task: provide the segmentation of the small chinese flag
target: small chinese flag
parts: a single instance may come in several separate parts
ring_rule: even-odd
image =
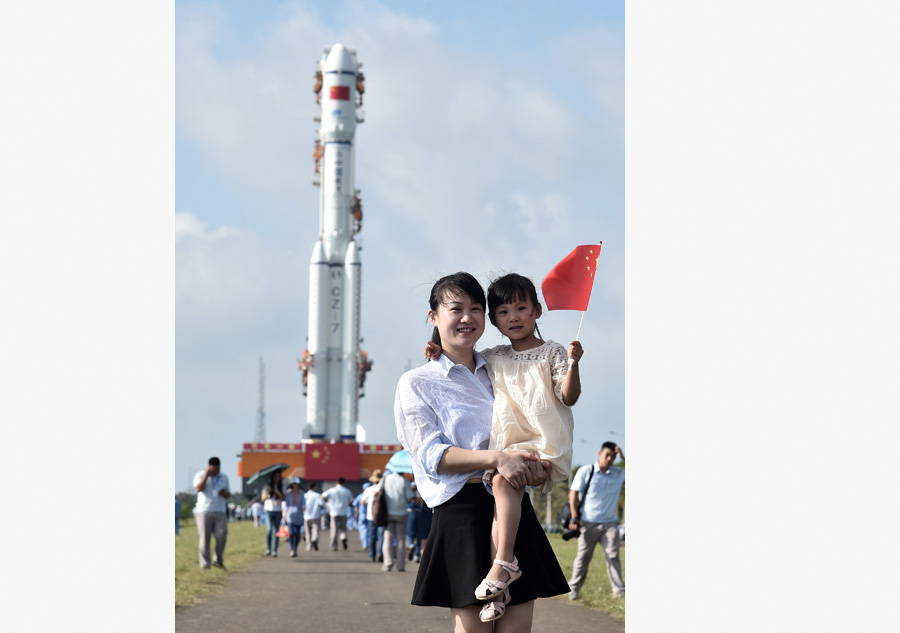
[[[335,100],[350,100],[350,90],[349,86],[330,86],[330,99]]]
[[[542,282],[542,291],[547,310],[575,310],[583,312],[587,310],[595,275],[601,244],[577,246],[572,252],[552,269]]]

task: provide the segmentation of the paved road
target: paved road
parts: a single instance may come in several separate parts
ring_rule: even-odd
[[[276,559],[267,557],[248,568],[230,574],[224,591],[205,598],[202,604],[175,609],[175,633],[250,633],[260,631],[329,631],[355,630],[365,623],[366,633],[450,633],[453,629],[448,609],[416,607],[409,604],[418,564],[407,561],[407,572],[382,572],[380,564],[371,562],[366,554],[351,546],[349,550],[330,551],[327,545],[319,551],[306,552],[302,547],[297,558],[289,558],[286,546]],[[537,600],[533,632],[574,633],[625,633],[624,623],[604,614],[563,598]],[[353,623],[349,630],[344,623]]]

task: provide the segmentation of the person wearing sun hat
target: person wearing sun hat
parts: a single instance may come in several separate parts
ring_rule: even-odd
[[[382,469],[375,469],[372,473],[368,480],[373,485],[364,490],[360,504],[366,508],[365,513],[367,537],[367,547],[371,561],[384,558],[379,552],[381,548],[380,536],[383,536],[383,527],[379,528],[374,525],[374,518],[372,512],[372,502],[375,492],[381,489],[380,483],[382,478]]]
[[[289,537],[290,557],[297,557],[297,550],[301,536],[301,531],[304,525],[304,517],[303,513],[305,506],[305,496],[300,487],[301,482],[300,478],[295,477],[290,480],[289,489],[282,504],[283,512],[289,531]]]

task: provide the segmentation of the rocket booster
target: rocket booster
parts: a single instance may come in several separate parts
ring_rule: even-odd
[[[361,210],[355,188],[354,139],[363,85],[354,49],[337,44],[325,49],[316,74],[316,95],[321,107],[320,127],[315,147],[316,174],[320,188],[319,213],[319,236],[314,246],[310,266],[309,325],[307,367],[304,371],[308,397],[306,422],[302,435],[306,439],[356,440],[363,354],[360,349],[360,291],[361,271],[360,248],[354,237],[361,222]]]

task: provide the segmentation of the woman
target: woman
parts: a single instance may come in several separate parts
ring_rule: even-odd
[[[282,520],[282,503],[284,496],[280,490],[280,484],[277,488],[271,484],[267,484],[262,494],[263,506],[266,516],[267,527],[266,532],[266,548],[265,555],[270,556],[277,557],[277,553],[279,540],[277,534],[279,528]]]
[[[440,358],[401,376],[395,399],[395,418],[400,442],[410,455],[419,493],[433,512],[433,525],[420,562],[412,600],[413,605],[450,607],[456,632],[531,632],[534,599],[568,593],[568,584],[526,494],[522,499],[522,516],[514,547],[514,558],[522,576],[509,577],[505,592],[487,603],[477,600],[472,589],[487,575],[494,555],[491,530],[495,502],[481,480],[484,469],[493,468],[515,488],[543,484],[549,473],[548,466],[533,453],[488,450],[494,393],[483,360],[473,349],[484,331],[486,302],[483,288],[470,274],[461,272],[438,279],[431,290],[429,318],[435,328],[433,340],[443,348]]]

